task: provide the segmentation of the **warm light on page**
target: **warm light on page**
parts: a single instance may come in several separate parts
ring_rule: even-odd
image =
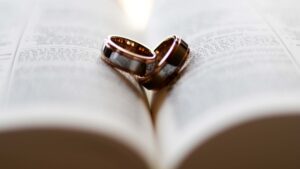
[[[140,30],[144,30],[147,25],[148,20],[150,15],[153,2],[153,0],[120,0],[120,2],[123,8],[128,19],[128,21],[130,25],[133,29]]]

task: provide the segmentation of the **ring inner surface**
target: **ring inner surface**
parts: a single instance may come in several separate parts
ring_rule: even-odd
[[[111,40],[119,46],[123,48],[124,49],[137,54],[140,55],[148,57],[153,57],[153,55],[151,51],[147,48],[144,46],[138,43],[128,39],[124,38],[116,37],[112,37]]]
[[[172,45],[174,41],[174,40],[175,39],[172,38],[168,39],[160,44],[155,50],[156,56],[158,60],[158,61],[162,59],[163,59],[163,58],[170,49],[170,48]]]

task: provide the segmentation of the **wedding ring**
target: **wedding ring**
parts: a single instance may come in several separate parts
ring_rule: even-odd
[[[102,52],[102,57],[101,57],[106,63],[115,68],[117,68],[137,76],[145,76],[147,75],[154,70],[155,62],[156,58],[154,54],[151,50],[144,46],[132,40],[125,38],[117,36],[109,36],[104,42]]]
[[[155,66],[155,70],[154,68],[153,72],[146,76],[145,77],[137,78],[140,83],[141,84],[148,89],[158,90],[166,86],[175,79],[184,68],[186,64],[187,60],[189,56],[189,48],[186,42],[185,42],[181,39],[175,36],[171,36],[173,37],[168,38],[164,41],[154,50],[155,52],[156,58],[158,63]]]

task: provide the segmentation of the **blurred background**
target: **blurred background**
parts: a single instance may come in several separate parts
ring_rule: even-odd
[[[128,20],[128,22],[133,29],[139,31],[144,30],[146,27],[148,23],[151,13],[154,1],[155,0],[118,0]]]

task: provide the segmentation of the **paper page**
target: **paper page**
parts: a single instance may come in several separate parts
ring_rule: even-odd
[[[280,39],[284,44],[288,50],[289,53],[298,64],[300,61],[300,17],[299,10],[300,2],[296,0],[291,0],[287,1],[281,0],[275,2],[270,0],[265,0],[263,1],[253,1],[252,4],[255,9],[263,16],[266,21],[274,31],[280,38]]]
[[[165,168],[176,168],[196,145],[201,143],[217,133],[231,126],[248,120],[266,116],[276,116],[275,109],[284,111],[290,109],[299,110],[300,77],[298,64],[290,53],[288,46],[279,38],[281,38],[252,5],[245,1],[236,0],[186,1],[164,1],[158,3],[153,16],[150,31],[155,33],[150,36],[153,42],[158,42],[170,34],[178,35],[189,43],[191,51],[191,61],[184,73],[164,99],[155,98],[162,102],[160,108],[153,107],[158,112],[157,123],[158,135]],[[163,95],[161,91],[158,95]]]
[[[19,37],[22,31],[23,26],[25,23],[24,21],[28,13],[28,8],[27,4],[23,5],[17,5],[19,1],[0,1],[0,38],[1,36],[0,43],[0,94],[2,95],[4,91],[3,92],[5,86],[7,82],[7,77],[11,70],[11,65],[13,61],[16,46],[17,46],[19,39]]]
[[[0,120],[0,130],[6,130],[12,128],[19,128],[39,126],[58,126],[91,130],[102,134],[106,134],[128,144],[149,161],[153,156],[154,149],[153,147],[152,126],[148,108],[145,102],[144,92],[127,81],[100,60],[102,41],[110,34],[121,34],[125,36],[129,30],[124,26],[126,21],[123,16],[115,1],[108,0],[96,1],[50,0],[52,1],[36,1],[29,5],[31,9],[18,41],[18,45],[14,46],[16,51],[14,55],[9,54],[13,63],[9,64],[10,65],[6,80],[5,93],[5,103]],[[13,41],[15,36],[7,39]],[[0,27],[1,33],[6,34]],[[3,44],[0,48],[7,48]]]

